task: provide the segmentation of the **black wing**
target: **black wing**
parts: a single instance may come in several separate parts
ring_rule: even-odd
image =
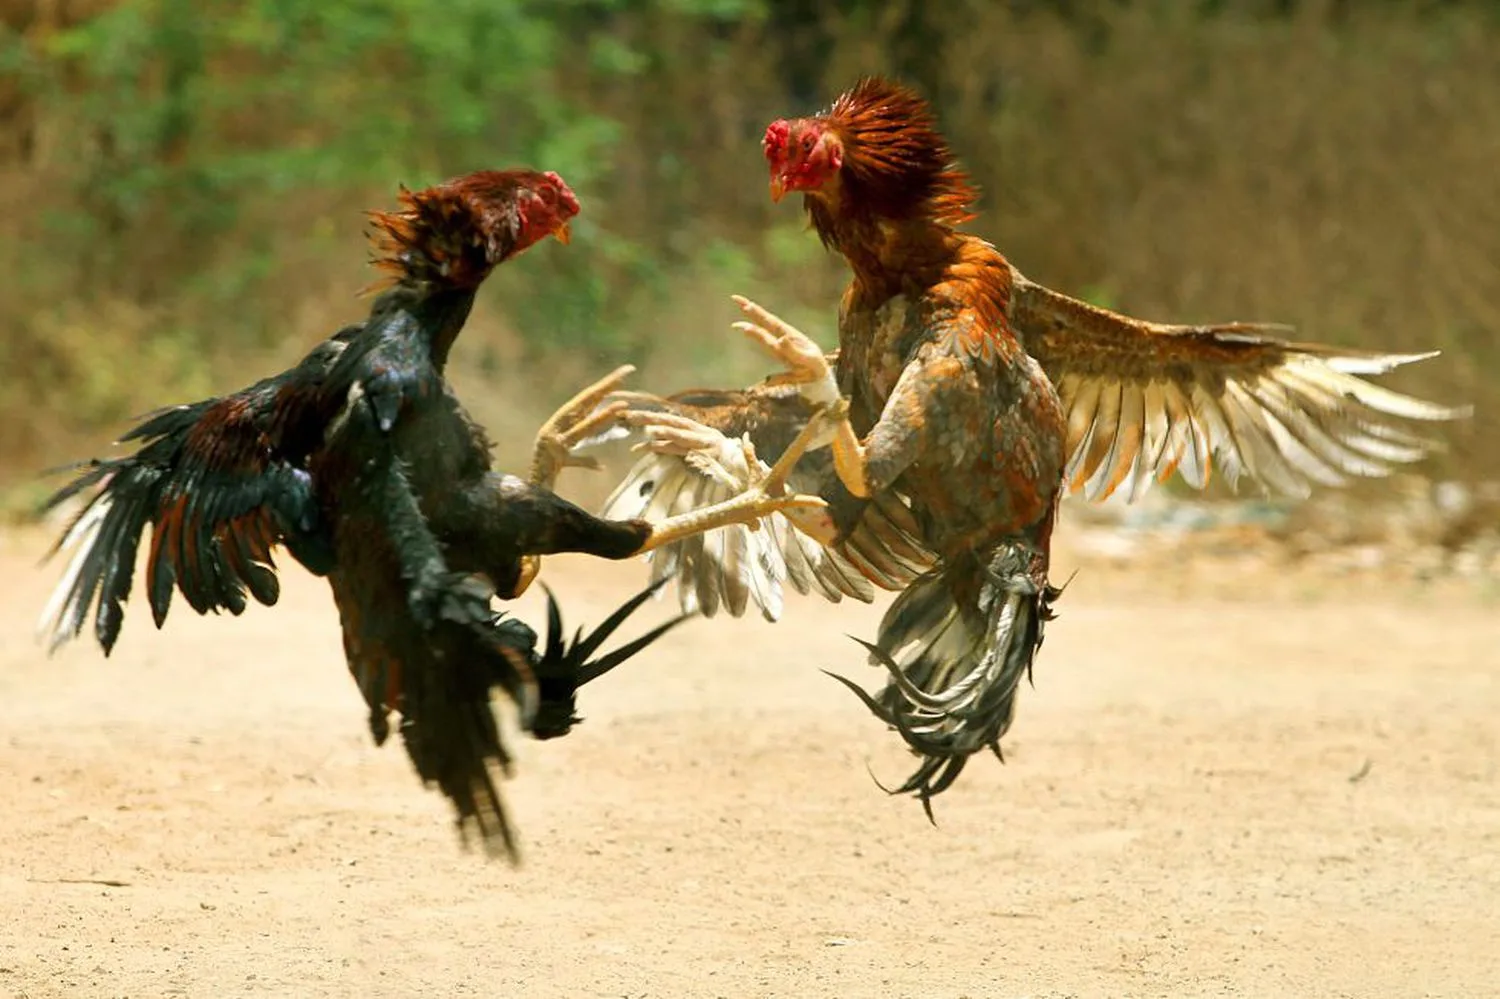
[[[356,327],[348,327],[313,351],[299,366],[235,394],[157,411],[121,438],[140,445],[129,457],[93,460],[76,467],[80,474],[46,501],[44,510],[52,510],[79,496],[90,497],[49,554],[72,549],[73,555],[44,612],[41,625],[53,649],[80,634],[93,605],[96,637],[107,655],[117,639],[132,584],[137,551],[147,524],[153,531],[146,566],[148,598],[157,627],[165,621],[175,587],[197,613],[224,610],[237,614],[246,609],[248,596],[272,605],[280,593],[270,549],[282,542],[315,573],[327,571],[328,548],[304,462],[307,452],[318,443],[330,402],[325,376]]]

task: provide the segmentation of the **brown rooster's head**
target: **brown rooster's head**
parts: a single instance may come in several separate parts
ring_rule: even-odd
[[[762,146],[771,173],[770,188],[772,200],[778,203],[787,192],[800,192],[816,195],[835,185],[844,157],[844,145],[825,120],[818,118],[805,118],[793,120],[779,119],[767,127]]]
[[[903,85],[877,77],[865,78],[838,98],[827,112],[813,117],[772,122],[764,135],[763,150],[771,175],[771,197],[777,201],[787,192],[800,191],[828,209],[897,220],[922,216],[953,225],[973,217],[968,207],[978,194],[958,167],[925,99]]]
[[[399,212],[370,212],[374,266],[385,272],[386,282],[476,288],[495,267],[551,235],[566,245],[569,240],[569,223],[579,212],[579,201],[558,173],[518,169],[503,171],[478,171],[414,193],[402,188]]]

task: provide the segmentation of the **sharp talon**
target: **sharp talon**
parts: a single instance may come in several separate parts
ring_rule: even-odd
[[[816,496],[798,494],[789,498],[788,502],[780,508],[781,512],[821,512],[827,510],[829,505],[826,500]]]
[[[533,484],[550,487],[561,469],[569,467],[568,456],[573,446],[603,426],[619,418],[628,407],[628,403],[621,401],[612,402],[593,412],[605,398],[615,391],[623,380],[635,370],[632,365],[623,365],[577,394],[552,414],[536,433],[530,479]]]
[[[506,599],[515,599],[523,595],[539,574],[541,566],[541,557],[534,555],[525,555],[520,558],[520,571],[515,589]]]
[[[556,411],[543,425],[543,432],[552,432],[557,426],[574,421],[584,410],[589,409],[613,391],[627,377],[635,371],[634,366],[629,364],[621,366],[581,391]]]

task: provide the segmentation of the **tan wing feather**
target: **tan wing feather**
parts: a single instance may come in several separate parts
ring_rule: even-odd
[[[833,547],[824,546],[779,513],[763,519],[758,527],[732,525],[649,552],[652,581],[676,577],[682,609],[712,616],[722,608],[737,618],[753,603],[767,620],[777,620],[782,612],[786,582],[801,594],[814,592],[835,603],[847,597],[872,602],[876,588],[901,589],[932,565],[934,557],[919,540],[919,527],[905,502],[893,493],[874,498],[845,542]],[[658,407],[692,418],[719,432],[721,458],[726,465],[741,456],[733,439],[746,434],[755,445],[764,470],[797,433],[809,414],[793,386],[765,384],[740,392],[694,391],[667,399],[636,393],[620,393],[637,408]],[[600,511],[604,517],[660,519],[732,498],[738,487],[733,476],[715,475],[715,463],[705,458],[644,453],[627,472]],[[821,493],[835,476],[827,450],[807,454],[790,476],[789,487],[798,492]],[[635,435],[624,429],[608,431],[581,446]]]
[[[1131,500],[1178,471],[1195,488],[1206,486],[1213,465],[1233,487],[1244,477],[1275,493],[1303,497],[1315,484],[1342,485],[1354,476],[1380,476],[1430,453],[1439,445],[1407,424],[1462,419],[1470,409],[1438,405],[1392,391],[1363,379],[1437,354],[1390,354],[1343,349],[1280,339],[1289,328],[1267,324],[1167,325],[1133,319],[1054,292],[1015,272],[1010,318],[1018,334],[1058,389],[1068,416],[1066,486],[1092,500],[1103,500],[1122,488]]]

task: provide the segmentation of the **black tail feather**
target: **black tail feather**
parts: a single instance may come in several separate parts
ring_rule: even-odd
[[[871,712],[896,731],[922,762],[905,782],[887,793],[915,795],[934,824],[931,799],[953,785],[973,754],[988,747],[1004,763],[1000,741],[1012,722],[1017,685],[1024,675],[1029,680],[1045,622],[1053,618],[1052,606],[1062,590],[1038,580],[1045,561],[1036,550],[1023,543],[1005,544],[985,558],[959,560],[924,575],[901,595],[886,614],[876,643],[859,640],[872,664],[881,666],[889,673],[889,684],[875,696],[845,677],[829,673],[856,694]],[[961,594],[978,594],[973,607],[962,602]]]
[[[581,720],[574,714],[576,691],[652,643],[689,615],[676,617],[618,649],[591,660],[604,641],[663,584],[658,582],[624,603],[593,630],[565,641],[561,611],[555,595],[548,591],[547,637],[540,645],[533,630],[517,618],[504,614],[493,615],[485,625],[447,615],[405,652],[408,675],[403,699],[401,729],[408,753],[423,782],[435,786],[454,804],[461,840],[468,845],[476,835],[487,851],[501,850],[513,864],[521,861],[516,835],[496,777],[509,777],[513,759],[490,705],[489,691],[497,686],[512,693],[519,679],[535,677],[536,711],[528,717],[522,712],[521,723],[538,740],[564,735]],[[479,670],[410,670],[430,641],[449,648],[448,662],[484,663]]]
[[[560,609],[555,594],[543,584],[548,597],[548,630],[544,653],[535,666],[540,692],[540,707],[531,733],[538,739],[554,738],[567,734],[581,719],[575,714],[577,690],[602,676],[634,656],[693,615],[682,614],[667,621],[610,653],[591,659],[602,644],[640,607],[668,583],[667,578],[652,583],[624,603],[586,635],[579,629],[570,645],[564,642]]]
[[[103,487],[70,522],[46,555],[50,559],[66,549],[75,548],[66,573],[45,609],[40,626],[53,649],[81,634],[92,606],[95,616],[95,635],[107,656],[119,635],[124,608],[133,580],[135,554],[148,518],[142,492],[150,486],[122,462],[96,460],[71,466],[84,471],[45,500],[40,512],[46,513],[103,482]]]
[[[462,843],[471,845],[470,832],[475,832],[486,851],[494,854],[497,844],[512,864],[521,862],[517,837],[496,778],[496,769],[504,779],[511,775],[513,760],[487,698],[467,696],[452,696],[452,692],[433,692],[435,699],[425,703],[408,705],[409,714],[403,713],[400,728],[409,757],[424,784],[435,785],[452,803],[456,812],[455,823]]]

